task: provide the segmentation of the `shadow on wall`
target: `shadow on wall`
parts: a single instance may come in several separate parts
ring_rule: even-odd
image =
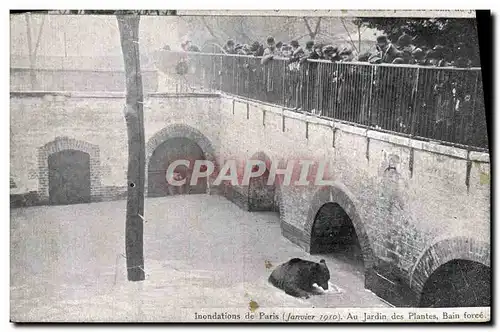
[[[319,209],[315,218],[311,234],[310,250],[310,254],[329,254],[343,261],[352,265],[358,269],[363,270],[364,268],[363,255],[360,243],[353,224],[351,220],[342,207],[336,203],[330,202],[325,204]]]
[[[467,260],[456,259],[458,260],[452,260],[442,265],[435,271],[432,274],[425,283],[422,292],[420,302],[420,307],[486,307],[491,305],[491,272],[490,268],[480,263]]]
[[[203,194],[207,193],[208,183],[208,178],[199,178],[196,185],[190,185],[196,159],[197,160],[206,160],[204,152],[198,144],[188,138],[178,137],[171,138],[160,144],[154,151],[149,161],[148,172],[148,197],[161,197],[173,195],[192,194]],[[177,181],[186,180],[184,185],[180,186],[175,186],[168,183],[166,178],[168,167],[174,162],[180,160],[185,160],[189,161],[189,166],[179,165],[173,170]]]
[[[242,185],[234,186],[228,181],[223,181],[221,184],[222,195],[242,209],[246,211],[255,212],[276,212],[280,215],[280,207],[279,203],[280,199],[280,193],[276,185],[277,180],[273,181],[272,185],[267,184],[269,179],[271,163],[270,159],[264,152],[258,152],[252,156],[249,160],[261,160],[265,165],[265,169],[262,175],[250,178],[247,186]],[[259,172],[259,166],[255,165],[251,171],[254,172]]]

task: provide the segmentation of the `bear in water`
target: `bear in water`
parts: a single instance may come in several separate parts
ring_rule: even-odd
[[[305,260],[298,258],[294,258],[280,265],[273,271],[268,280],[272,284],[276,287],[283,290],[288,294],[295,297],[308,298],[315,293],[314,283],[326,290],[328,289],[328,282],[330,278],[329,270],[324,259],[320,259],[320,263]]]

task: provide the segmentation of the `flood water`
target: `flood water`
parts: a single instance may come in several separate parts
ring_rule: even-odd
[[[49,206],[11,209],[11,321],[168,321],[181,319],[183,310],[191,308],[248,308],[250,301],[255,301],[260,308],[293,307],[311,308],[316,307],[388,307],[385,303],[363,287],[364,281],[362,264],[351,264],[349,260],[328,255],[311,256],[282,236],[277,214],[265,212],[245,212],[221,196],[189,195],[146,199],[145,207],[144,245],[146,280],[142,282],[127,282],[124,256],[125,236],[125,201],[119,201],[65,206]],[[273,267],[295,257],[318,261],[324,257],[330,270],[332,291],[306,299],[294,298],[268,284],[267,279]]]

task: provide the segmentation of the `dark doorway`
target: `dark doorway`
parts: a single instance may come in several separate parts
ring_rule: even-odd
[[[490,306],[491,300],[491,281],[490,268],[480,263],[467,260],[452,260],[440,266],[427,280],[422,291],[420,305],[422,307],[471,307]]]
[[[56,153],[49,156],[48,160],[49,188],[49,201],[51,205],[60,205],[84,203],[89,203],[91,200],[90,157],[88,153],[76,150],[64,150]]]
[[[354,227],[351,220],[342,207],[335,203],[325,203],[318,211],[316,215],[311,234],[310,251],[311,254],[331,254],[335,257],[362,269],[363,267],[363,257],[361,247]]]
[[[265,172],[261,176],[250,179],[249,183],[248,192],[249,211],[269,211],[278,212],[275,202],[275,185],[267,185],[268,180],[269,176],[269,167],[266,167]]]
[[[198,179],[197,184],[192,186],[189,184],[196,160],[205,160],[204,153],[198,144],[187,138],[172,138],[167,140],[157,147],[150,158],[148,169],[148,197],[162,197],[170,195],[191,194],[203,194],[207,193],[207,177]],[[190,161],[190,167],[180,166],[176,167],[175,172],[179,173],[181,178],[186,179],[186,183],[182,186],[174,186],[169,184],[166,179],[166,173],[169,165],[176,160],[186,160]]]

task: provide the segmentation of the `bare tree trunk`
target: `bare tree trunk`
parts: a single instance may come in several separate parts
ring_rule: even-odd
[[[36,44],[33,49],[32,38],[33,38],[32,29],[32,25],[30,13],[26,13],[25,16],[27,32],[27,37],[29,57],[30,69],[30,74],[31,90],[37,90],[38,86],[36,71],[36,61],[37,53],[39,46],[45,20],[45,16],[42,16],[42,21],[38,32]]]
[[[37,81],[35,69],[35,63],[36,59],[34,56],[33,52],[32,37],[31,22],[31,18],[29,13],[26,13],[25,18],[26,19],[27,35],[28,49],[29,55],[30,71],[30,75],[31,89],[35,91],[37,84],[36,80]]]
[[[314,40],[315,35],[314,34],[314,33],[311,28],[308,21],[307,21],[306,17],[303,17],[304,22],[308,31],[309,35],[312,41],[313,40]]]
[[[141,218],[144,214],[145,162],[145,144],[143,110],[143,91],[140,64],[139,42],[138,38],[140,17],[136,14],[122,15],[117,14],[121,45],[124,60],[126,79],[126,96],[125,115],[128,137],[128,170],[127,174],[128,184],[126,219],[126,249],[127,273],[129,281],[140,281],[145,279],[144,266],[143,239],[143,219]]]
[[[313,31],[306,17],[303,17],[304,22],[309,33],[310,38],[314,41],[317,35],[319,34],[320,30],[320,26],[322,17],[319,17],[317,22],[316,23],[315,30]]]
[[[358,27],[358,53],[361,53],[362,52],[361,47],[361,25],[356,26]]]
[[[314,37],[315,39],[318,34],[319,34],[320,30],[320,26],[322,18],[323,17],[319,17],[316,23],[316,25],[314,33]]]
[[[340,20],[349,38],[349,40],[351,44],[357,53],[359,54],[359,51],[352,39],[348,29],[345,23],[343,18],[340,18]]]

